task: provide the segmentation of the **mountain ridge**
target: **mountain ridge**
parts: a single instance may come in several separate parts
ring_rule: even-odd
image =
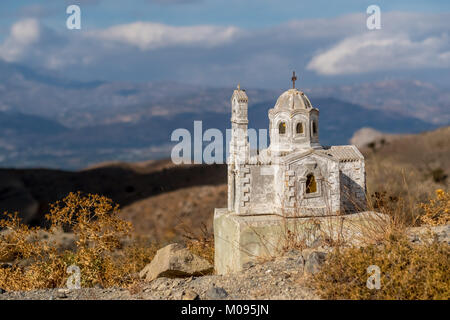
[[[224,133],[229,126],[230,98],[233,88],[218,88],[179,83],[174,81],[137,83],[93,81],[85,83],[64,79],[59,75],[35,70],[15,64],[0,62],[0,110],[9,113],[0,113],[0,124],[4,124],[0,131],[0,166],[29,167],[45,167],[69,169],[79,169],[103,161],[136,161],[169,157],[173,144],[170,140],[171,133],[178,128],[186,128],[192,132],[194,120],[203,120],[203,129],[216,128]],[[319,126],[321,143],[325,145],[347,144],[354,132],[363,127],[372,127],[377,130],[389,133],[417,133],[448,124],[450,120],[450,94],[432,84],[400,80],[383,83],[370,83],[322,88],[305,89],[313,104],[320,109],[320,121]],[[283,90],[249,88],[245,91],[249,97],[249,112],[250,128],[268,129],[267,110],[275,104],[276,99]],[[426,96],[421,104],[416,103],[421,96]],[[11,121],[11,112],[16,112],[16,118]],[[435,114],[441,121],[437,123],[435,117],[429,114]],[[437,100],[436,105],[427,103]],[[412,103],[414,108],[407,112]]]

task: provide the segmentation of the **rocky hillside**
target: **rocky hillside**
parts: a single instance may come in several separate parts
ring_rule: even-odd
[[[135,208],[139,208],[145,200],[161,194],[163,200],[170,196],[164,194],[179,190],[187,194],[187,198],[195,199],[193,193],[189,194],[189,189],[198,186],[214,186],[222,184],[226,181],[226,170],[224,166],[216,165],[191,165],[174,166],[169,160],[129,164],[125,163],[111,163],[101,164],[81,171],[75,172],[44,169],[24,169],[20,170],[6,169],[0,169],[0,211],[18,211],[25,221],[32,224],[42,225],[44,215],[48,210],[48,204],[61,199],[70,192],[81,191],[87,193],[92,193],[106,196],[125,209],[131,204],[130,213]],[[168,210],[163,214],[172,221],[173,212]],[[171,205],[175,205],[172,201]]]
[[[307,278],[310,273],[304,271],[302,254],[293,252],[280,258],[260,264],[248,265],[244,271],[238,274],[222,276],[216,275],[209,275],[193,277],[175,278],[160,277],[151,282],[143,282],[132,289],[116,288],[88,288],[77,290],[60,289],[42,290],[27,292],[5,292],[0,295],[0,300],[23,299],[61,300],[72,299],[103,299],[107,300],[116,299],[124,300],[133,299],[143,299],[147,300],[162,299],[167,300],[180,299],[187,300],[256,299],[292,299],[303,300],[320,299],[313,289],[301,285]]]

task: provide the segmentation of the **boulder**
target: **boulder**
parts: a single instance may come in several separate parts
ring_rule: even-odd
[[[302,254],[304,261],[304,273],[307,274],[315,274],[319,272],[322,265],[325,262],[327,254],[326,252],[313,250],[305,250]]]
[[[185,290],[187,291],[183,291],[181,297],[182,300],[199,300],[199,296],[195,291],[191,290]]]
[[[228,294],[224,288],[220,287],[213,286],[209,288],[206,293],[206,297],[211,300],[219,300],[224,299],[228,297]]]
[[[383,138],[383,133],[372,128],[366,127],[356,130],[350,140],[351,144],[356,146],[360,148],[367,146],[367,145]]]
[[[158,250],[154,258],[140,273],[140,277],[147,281],[151,281],[159,277],[166,277],[171,278],[180,277],[197,276],[209,274],[213,271],[213,266],[206,260],[194,254],[184,247],[179,244],[171,244],[159,250]]]
[[[431,241],[436,240],[439,242],[444,242],[450,245],[450,224],[445,224],[447,225],[429,226],[413,227],[408,229],[407,232],[408,237],[411,242],[420,244],[433,242]]]

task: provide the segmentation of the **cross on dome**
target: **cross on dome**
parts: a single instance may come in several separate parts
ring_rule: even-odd
[[[293,71],[293,75],[291,79],[293,83],[293,89],[295,89],[295,82],[297,79],[295,72],[296,71]]]

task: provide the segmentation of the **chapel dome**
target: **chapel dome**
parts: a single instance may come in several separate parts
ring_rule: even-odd
[[[312,109],[312,105],[308,98],[304,93],[305,92],[300,91],[295,88],[286,91],[282,94],[278,98],[276,103],[274,109],[279,110],[283,109],[288,110]]]

